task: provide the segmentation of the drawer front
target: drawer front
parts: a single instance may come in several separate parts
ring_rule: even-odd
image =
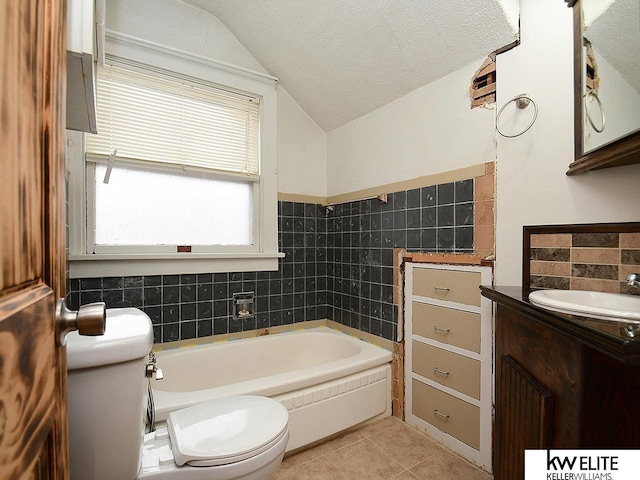
[[[480,396],[480,362],[470,358],[413,340],[412,345],[412,371],[422,376],[479,400]]]
[[[448,308],[413,302],[412,325],[412,333],[427,338],[475,352],[480,354],[481,336],[481,327],[480,314],[467,312]]]
[[[479,408],[464,401],[445,393],[414,379],[412,383],[412,394],[413,414],[425,421],[474,448],[479,450],[480,428],[480,412]]]
[[[430,298],[460,303],[468,305],[480,306],[481,298],[479,287],[481,280],[481,276],[480,272],[446,270],[414,268],[413,273],[413,294]]]

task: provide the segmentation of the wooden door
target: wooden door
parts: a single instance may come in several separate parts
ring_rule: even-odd
[[[0,346],[0,479],[68,479],[68,449],[66,409],[66,352],[55,344],[54,307],[57,298],[65,294],[64,209],[64,134],[66,18],[65,0],[0,0]]]

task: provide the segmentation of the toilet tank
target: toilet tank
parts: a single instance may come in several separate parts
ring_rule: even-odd
[[[140,467],[147,397],[145,367],[153,342],[152,324],[148,316],[136,308],[107,309],[105,334],[101,336],[81,336],[75,331],[67,336],[68,402],[70,450],[70,471],[72,480],[135,480]]]

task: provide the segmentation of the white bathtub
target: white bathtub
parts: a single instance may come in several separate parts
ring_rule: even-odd
[[[290,425],[290,438],[287,451],[296,449],[373,418],[391,415],[391,352],[329,328],[323,327],[313,329],[162,351],[157,353],[158,365],[164,371],[163,381],[152,381],[157,421],[163,421],[171,411],[210,399],[234,395],[252,394],[268,396],[282,402],[289,409]]]

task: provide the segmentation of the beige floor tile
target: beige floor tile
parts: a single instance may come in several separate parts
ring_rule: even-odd
[[[432,479],[445,480],[491,480],[493,476],[475,467],[460,457],[439,446],[437,443],[400,420],[393,418],[386,419],[373,423],[313,448],[285,458],[274,480],[428,480]]]
[[[392,477],[391,478],[390,480],[418,480],[420,479],[409,470],[406,470]]]
[[[322,456],[321,452],[319,452],[316,448],[312,448],[290,456],[285,457],[283,461],[280,466],[280,469],[289,469],[297,467],[317,458]]]
[[[422,480],[429,480],[433,479],[444,480],[492,480],[491,475],[475,467],[454,454],[445,451],[434,454],[424,461],[410,469],[412,473]]]
[[[373,480],[383,480],[388,479],[404,470],[404,468],[396,461],[371,442],[365,439],[331,452],[325,454],[326,458],[333,464],[344,477],[350,480],[360,479]]]
[[[403,423],[399,423],[373,436],[368,439],[378,446],[386,453],[398,461],[405,468],[409,468],[425,460],[436,453],[441,453],[444,451],[437,443]]]
[[[331,440],[316,447],[313,449],[325,455],[328,452],[334,451],[361,440],[365,438],[359,431],[354,431],[344,435]]]
[[[320,456],[303,464],[289,468],[279,469],[273,480],[351,480],[351,478],[343,476],[341,472],[324,457]]]
[[[390,428],[395,425],[405,423],[400,420],[394,417],[387,417],[387,418],[368,424],[358,429],[357,432],[365,437],[369,437]]]

